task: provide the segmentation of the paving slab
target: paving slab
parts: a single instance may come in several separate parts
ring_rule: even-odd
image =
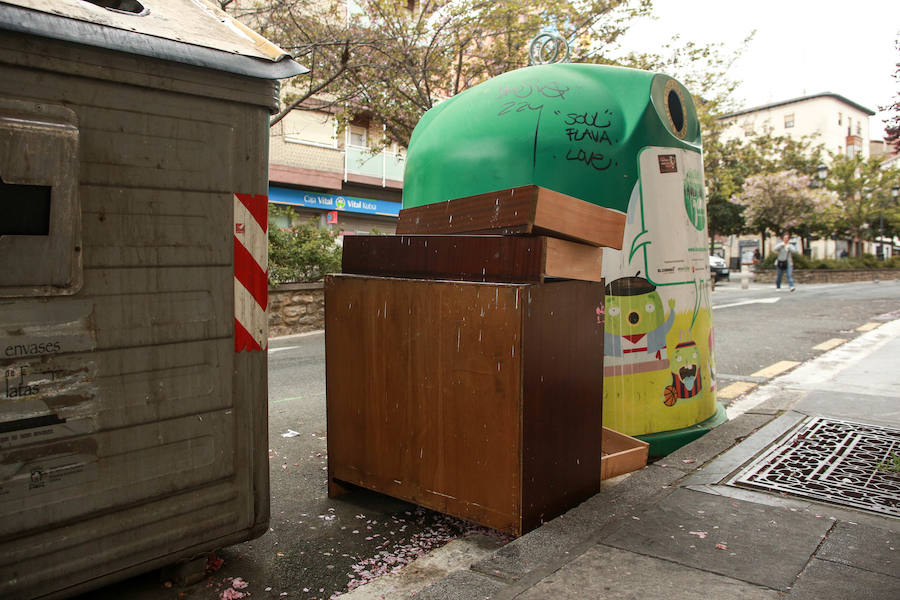
[[[663,500],[616,527],[611,525],[601,535],[601,543],[667,560],[775,589],[785,590],[790,587],[824,538],[834,522],[802,512],[683,489],[679,489]]]
[[[738,418],[724,423],[715,428],[700,438],[670,454],[659,461],[660,466],[666,466],[692,473],[700,465],[707,463],[736,445],[772,420],[772,415],[744,414]]]
[[[673,484],[684,475],[681,471],[651,465],[630,475],[615,487],[604,490],[585,502],[537,529],[509,543],[490,556],[473,565],[472,569],[483,574],[509,582],[516,581],[537,569],[545,569],[550,565],[560,565],[573,559],[573,549],[579,545],[590,542],[605,525],[629,518],[640,504],[674,491]]]
[[[606,600],[669,600],[673,598],[680,600],[707,600],[711,598],[753,600],[774,600],[780,597],[780,592],[700,570],[688,568],[672,562],[601,545],[597,545],[558,571],[546,577],[524,593],[516,596],[516,600],[546,600],[550,598],[594,598]]]
[[[471,571],[466,570],[456,572],[434,584],[429,586],[408,598],[412,600],[486,600],[491,598],[504,587],[503,583]],[[389,594],[383,598],[393,598]]]
[[[844,392],[815,390],[810,392],[794,406],[794,410],[812,416],[821,416],[880,425],[895,428],[900,428],[900,404],[897,393],[892,396],[877,396]],[[899,384],[895,392],[900,392]]]
[[[897,600],[900,596],[900,579],[828,561],[813,559],[797,580],[790,593],[786,596],[786,600]]]
[[[773,392],[771,396],[755,407],[747,410],[747,414],[751,414],[756,413],[760,414],[781,413],[791,409],[796,403],[806,395],[805,391],[787,389]]]
[[[900,536],[897,532],[858,523],[839,522],[829,534],[825,542],[816,554],[818,558],[894,577],[900,577]]]

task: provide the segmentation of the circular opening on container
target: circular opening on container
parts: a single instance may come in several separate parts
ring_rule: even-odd
[[[679,134],[683,131],[685,123],[684,111],[680,96],[674,89],[668,91],[667,100],[667,108],[674,128]]]
[[[137,0],[85,0],[89,3],[118,12],[126,13],[136,15],[146,15],[149,11]]]

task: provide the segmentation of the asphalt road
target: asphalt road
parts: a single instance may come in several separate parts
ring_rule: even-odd
[[[187,599],[212,600],[223,596],[237,578],[249,585],[239,590],[253,598],[329,598],[377,575],[395,570],[419,555],[475,528],[468,524],[383,496],[361,490],[331,501],[326,495],[325,383],[324,334],[318,333],[270,340],[269,356],[270,450],[272,509],[271,530],[259,539],[220,550],[223,566],[200,583],[186,588],[166,588],[155,574],[134,578],[82,598]],[[753,375],[761,369],[783,360],[803,362],[822,353],[813,347],[834,338],[851,339],[860,333],[855,329],[869,322],[900,318],[900,282],[798,286],[796,293],[757,284],[743,291],[738,280],[719,283],[713,295],[716,354],[720,390],[733,381],[761,382],[765,378]],[[489,537],[478,537],[480,544],[503,544],[504,537],[479,529]]]
[[[777,290],[773,286],[758,285],[742,291],[739,281],[718,283],[713,298],[717,372],[719,380],[724,383],[731,379],[747,378],[760,369],[782,360],[803,362],[821,354],[814,346],[831,339],[856,337],[857,327],[875,319],[886,320],[900,317],[900,284],[896,281],[814,285],[801,285],[792,293],[785,289]]]

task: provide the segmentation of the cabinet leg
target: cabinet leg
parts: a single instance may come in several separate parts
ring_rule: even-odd
[[[328,483],[328,498],[336,498],[344,495],[350,492],[351,488],[342,482],[329,476]]]

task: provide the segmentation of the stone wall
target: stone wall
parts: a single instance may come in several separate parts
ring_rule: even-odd
[[[286,284],[269,288],[269,336],[273,337],[322,330],[324,329],[324,283]],[[816,269],[804,270],[794,269],[794,278],[796,283],[832,283],[881,280],[888,281],[900,278],[900,269]],[[757,283],[775,283],[775,269],[763,269],[754,274],[753,281]],[[731,274],[731,281],[740,281],[740,273],[736,271]]]
[[[269,337],[274,337],[320,330],[324,329],[324,285],[321,281],[316,283],[307,283],[285,284],[269,288],[269,305],[268,309],[269,331]]]
[[[793,269],[793,276],[796,283],[835,283],[860,281],[893,280],[900,278],[900,269]],[[760,283],[774,283],[776,276],[776,269],[763,269],[754,274],[753,281]],[[731,276],[732,280],[740,280],[740,272],[734,271]]]

